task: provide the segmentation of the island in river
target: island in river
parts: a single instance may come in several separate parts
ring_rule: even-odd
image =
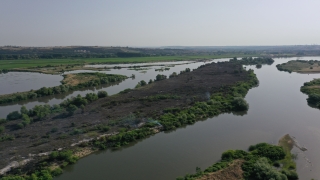
[[[311,60],[307,61],[301,60],[293,60],[286,63],[280,64],[279,64],[276,66],[278,70],[282,71],[286,71],[290,73],[292,72],[303,73],[320,73],[320,61],[316,60]]]

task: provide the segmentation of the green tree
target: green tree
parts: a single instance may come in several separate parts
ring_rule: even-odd
[[[31,118],[26,114],[22,114],[22,119],[23,121],[22,122],[24,126],[26,126],[30,124],[31,122]]]
[[[245,100],[244,98],[240,97],[235,97],[231,103],[233,107],[233,110],[240,111],[244,111],[249,109],[249,105]]]
[[[29,112],[25,106],[22,106],[20,110],[20,113],[23,114],[27,114],[27,116]]]
[[[109,94],[105,91],[98,91],[98,98],[101,98],[109,96],[107,95]]]
[[[78,109],[77,106],[76,106],[72,104],[70,104],[67,108],[66,110],[69,112],[69,115],[73,115],[76,110]]]
[[[97,94],[93,93],[87,93],[85,97],[89,102],[91,102],[97,100],[98,98]]]
[[[48,105],[37,105],[32,109],[35,116],[37,116],[37,118],[41,120],[42,119],[46,117],[50,114],[51,110],[51,107]]]
[[[141,80],[140,83],[141,86],[144,86],[148,84],[143,80]]]
[[[21,118],[21,114],[17,111],[14,111],[10,113],[7,115],[7,120],[16,120]]]
[[[5,129],[5,127],[4,126],[0,126],[0,133],[2,133]]]

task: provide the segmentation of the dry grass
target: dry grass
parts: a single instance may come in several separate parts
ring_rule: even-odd
[[[198,180],[224,180],[222,179],[231,180],[237,180],[244,179],[243,175],[243,171],[241,167],[242,163],[243,165],[244,160],[243,160],[237,159],[239,160],[234,160],[227,168],[217,171],[218,172],[209,173],[197,179]]]
[[[97,79],[97,76],[88,74],[68,74],[66,75],[65,75],[63,80],[63,84],[66,84],[74,86],[78,85],[78,84],[87,82],[92,80]]]

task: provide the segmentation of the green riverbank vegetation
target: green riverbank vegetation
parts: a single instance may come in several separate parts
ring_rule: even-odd
[[[121,75],[107,74],[95,72],[93,73],[88,73],[68,74],[64,75],[63,74],[64,78],[61,82],[62,84],[58,86],[52,87],[43,87],[37,90],[31,90],[26,92],[22,92],[14,93],[10,94],[0,95],[0,104],[15,102],[17,102],[25,100],[34,99],[40,97],[48,96],[56,94],[62,94],[71,91],[79,90],[79,89],[87,87],[92,87],[102,85],[115,83],[120,82],[126,79],[128,77]]]
[[[311,106],[316,107],[320,109],[320,79],[315,79],[309,82],[304,83],[304,85],[300,88],[301,92],[302,92],[308,95],[307,101]]]

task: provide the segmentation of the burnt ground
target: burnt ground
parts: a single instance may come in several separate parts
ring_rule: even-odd
[[[221,63],[214,63],[206,65],[191,72],[184,73],[172,78],[155,82],[137,89],[133,89],[126,93],[123,93],[108,97],[99,99],[87,105],[84,111],[79,110],[72,116],[60,118],[56,115],[45,120],[41,121],[35,122],[22,129],[18,130],[5,131],[2,135],[6,134],[16,137],[11,141],[6,141],[0,142],[0,169],[4,167],[10,162],[22,160],[28,158],[28,154],[36,154],[51,151],[60,148],[71,148],[71,144],[84,139],[92,138],[104,133],[96,129],[97,126],[102,124],[106,125],[112,122],[121,121],[118,119],[131,115],[135,115],[137,124],[147,118],[156,118],[165,113],[162,111],[167,108],[184,108],[189,106],[196,101],[207,101],[211,93],[222,92],[222,87],[226,87],[234,84],[240,81],[245,81],[249,79],[247,71],[242,71],[241,65],[228,62]],[[117,131],[120,125],[110,127],[109,133]],[[176,97],[174,98],[154,99],[155,96],[159,96]],[[19,120],[7,123],[7,127],[17,124]],[[125,126],[132,128],[134,126]],[[54,127],[56,131],[52,131]]]

